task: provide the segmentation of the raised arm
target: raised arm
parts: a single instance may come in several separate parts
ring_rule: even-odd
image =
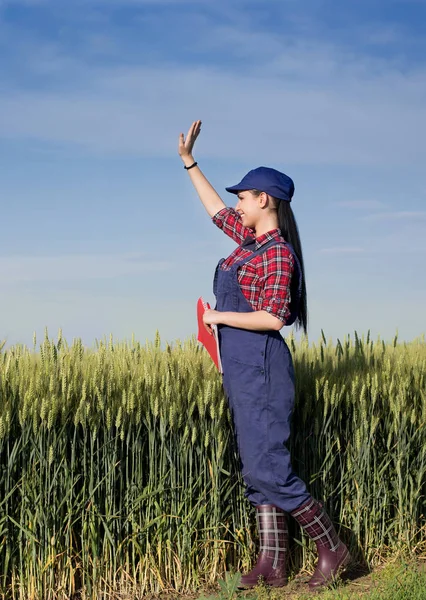
[[[225,208],[225,204],[204,175],[198,166],[186,170],[208,214],[212,217],[218,213],[221,209]],[[185,167],[189,167],[195,162],[192,151],[196,140],[201,130],[201,120],[193,122],[185,138],[183,133],[180,134],[178,151]]]

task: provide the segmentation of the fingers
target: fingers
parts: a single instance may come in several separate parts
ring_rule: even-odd
[[[179,136],[178,147],[178,152],[181,156],[185,145],[185,141],[183,132],[182,134],[181,132]]]
[[[192,138],[194,135],[195,128],[196,124],[196,122],[193,122],[190,127],[188,131],[187,138],[186,138],[187,140]]]
[[[193,122],[188,132],[187,138],[188,137],[196,137],[199,135],[201,128],[201,124],[202,124],[201,120],[198,120]]]
[[[188,151],[191,151],[196,140],[201,130],[201,124],[202,124],[201,120],[197,120],[192,123],[188,131],[186,138],[183,133],[180,133],[179,138],[179,148],[184,148]]]
[[[201,124],[202,124],[201,120],[199,120],[194,123],[195,127],[194,128],[194,133],[197,137],[198,136],[201,130]]]
[[[213,329],[210,323],[206,322],[207,313],[211,310],[210,307],[206,310],[206,311],[203,316],[203,323],[205,328],[210,335],[214,334],[213,333]]]

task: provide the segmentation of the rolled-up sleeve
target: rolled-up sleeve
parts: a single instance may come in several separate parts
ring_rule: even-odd
[[[240,244],[249,236],[254,238],[254,234],[253,230],[242,225],[241,216],[233,208],[225,207],[215,214],[212,218],[213,223],[219,228],[221,229],[238,244]]]
[[[262,286],[262,291],[259,298],[259,303],[258,310],[265,310],[285,323],[290,314],[290,303],[291,299],[290,288],[291,280],[294,270],[294,259],[292,254],[285,245],[277,244],[267,251],[262,264],[263,269]]]

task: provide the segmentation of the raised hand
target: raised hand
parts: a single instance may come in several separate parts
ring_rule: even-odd
[[[178,151],[187,173],[197,192],[199,197],[210,217],[212,217],[226,206],[200,169],[192,154],[193,147],[201,129],[201,121],[197,120],[192,123],[185,138],[183,133],[180,133]]]
[[[192,156],[192,151],[196,140],[201,130],[201,119],[193,122],[188,131],[186,138],[185,138],[183,133],[180,134],[179,139],[179,144],[178,149],[179,155],[183,158],[187,157]]]

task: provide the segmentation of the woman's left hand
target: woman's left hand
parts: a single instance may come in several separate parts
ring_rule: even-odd
[[[219,311],[212,309],[208,309],[204,312],[203,317],[203,321],[205,325],[217,325],[221,323],[220,316],[221,313]]]

